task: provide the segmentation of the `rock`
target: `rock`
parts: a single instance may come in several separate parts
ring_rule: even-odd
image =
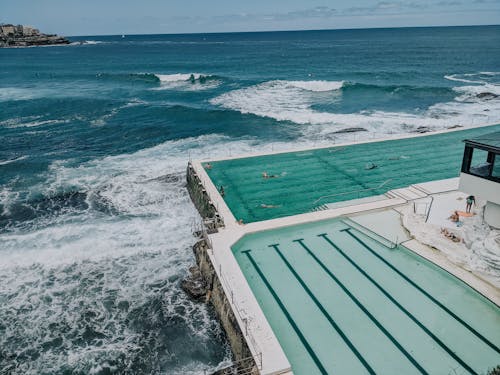
[[[476,95],[476,97],[480,99],[489,100],[494,99],[499,97],[499,95],[489,92],[482,92]]]
[[[455,125],[447,127],[447,129],[452,129],[461,128],[464,126],[460,125]]]
[[[432,130],[429,127],[425,126],[420,126],[413,131],[413,132],[418,133],[422,133],[420,134],[429,132]]]
[[[366,132],[367,130],[367,129],[360,127],[353,127],[351,128],[347,128],[343,129],[333,132],[335,134],[347,133],[360,132]]]
[[[195,299],[200,299],[206,295],[207,291],[207,284],[204,279],[198,267],[194,266],[189,269],[190,275],[184,279],[181,283],[181,288],[191,297]]]

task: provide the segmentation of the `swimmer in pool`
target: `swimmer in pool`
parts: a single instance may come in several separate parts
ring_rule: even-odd
[[[277,208],[282,206],[280,205],[275,205],[261,204],[260,207],[263,208]]]

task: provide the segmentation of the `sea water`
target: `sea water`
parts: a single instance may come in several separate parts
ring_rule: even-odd
[[[198,374],[230,361],[230,350],[212,308],[187,298],[178,285],[194,262],[191,247],[196,240],[191,233],[199,219],[185,189],[185,168],[189,158],[212,158],[259,151],[284,150],[353,139],[346,129],[361,128],[355,139],[428,130],[440,130],[459,125],[467,128],[500,121],[500,27],[464,27],[257,33],[73,37],[71,46],[0,49],[0,374],[71,374],[141,373]]]

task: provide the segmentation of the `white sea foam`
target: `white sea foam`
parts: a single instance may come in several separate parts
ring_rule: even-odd
[[[318,80],[316,81],[287,81],[287,84],[304,90],[315,92],[322,92],[333,91],[341,89],[344,85],[344,81],[330,81]]]
[[[468,95],[464,98],[470,98],[472,94],[472,96],[476,96],[480,94],[489,93],[500,96],[500,85],[496,85],[487,83],[487,84],[478,85],[470,86],[463,86],[455,87],[453,91]]]
[[[5,165],[7,165],[18,161],[23,160],[27,158],[26,154],[25,156],[23,156],[11,159],[5,160],[0,160],[0,166]]]
[[[156,90],[168,90],[172,89],[186,91],[198,91],[212,89],[220,85],[220,80],[214,79],[210,79],[206,81],[201,82],[200,78],[205,78],[210,77],[210,75],[199,73],[177,73],[175,74],[153,74],[158,78],[160,82],[160,86],[153,89]]]
[[[410,132],[419,127],[424,127],[437,130],[456,125],[471,126],[500,121],[500,100],[494,100],[474,100],[464,101],[463,95],[450,102],[437,104],[418,114],[399,112],[375,111],[365,111],[345,114],[320,111],[313,109],[314,99],[314,93],[309,90],[305,91],[292,81],[269,81],[256,85],[227,92],[211,100],[212,104],[243,113],[272,118],[281,121],[286,121],[302,125],[315,125],[300,127],[305,135],[311,137],[323,137],[341,129],[351,127],[361,127],[373,133],[380,133],[385,134]],[[468,97],[487,91],[497,93],[500,86],[489,84],[478,86],[464,86],[455,89],[462,94],[468,91]],[[338,89],[331,95],[340,95]],[[311,88],[319,89],[314,83]]]
[[[448,80],[453,81],[467,83],[471,83],[482,84],[483,82],[484,81],[478,80],[472,80],[468,78],[463,78],[466,77],[474,77],[478,75],[476,74],[453,74],[449,75],[445,75],[444,78]]]
[[[226,137],[207,136],[167,142],[158,146],[131,154],[112,156],[87,162],[78,167],[70,167],[61,162],[53,163],[44,182],[32,189],[46,196],[56,196],[61,191],[76,191],[87,192],[89,208],[84,211],[71,209],[61,214],[38,218],[26,223],[31,229],[0,233],[0,301],[0,318],[13,329],[0,337],[0,345],[6,354],[21,350],[33,350],[39,355],[35,360],[20,362],[12,374],[56,373],[67,364],[75,372],[93,373],[124,357],[132,363],[122,364],[121,371],[135,361],[148,360],[149,356],[137,354],[144,346],[143,330],[133,327],[143,323],[160,325],[147,331],[155,335],[166,329],[182,329],[181,337],[187,347],[171,347],[172,355],[183,350],[183,356],[193,355],[192,363],[177,368],[173,359],[169,373],[195,373],[207,368],[208,364],[197,362],[196,351],[198,346],[217,345],[213,337],[221,334],[206,305],[193,302],[179,290],[178,280],[193,262],[191,247],[195,240],[191,233],[198,216],[186,193],[184,172],[190,149],[195,157],[208,156],[213,147],[222,142],[221,153],[229,147],[252,149],[251,141],[228,142]],[[114,208],[115,215],[104,214],[93,206],[96,196]],[[15,200],[14,191],[3,189],[0,195],[5,210]],[[83,346],[76,343],[90,330],[103,338]],[[43,350],[53,340],[63,339],[53,350]],[[4,341],[13,337],[19,342],[17,349]],[[155,345],[162,345],[160,336]]]
[[[177,73],[175,74],[155,74],[155,75],[162,83],[166,83],[184,81],[188,81],[191,77],[191,76],[196,80],[198,79],[203,75],[199,73]]]
[[[47,94],[48,90],[44,90],[32,88],[8,87],[2,87],[0,90],[0,101],[10,101],[27,100],[42,97]]]

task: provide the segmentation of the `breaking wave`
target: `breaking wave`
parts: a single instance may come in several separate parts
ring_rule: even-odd
[[[212,75],[207,75],[199,73],[178,73],[174,74],[153,74],[160,81],[160,87],[154,88],[157,90],[164,90],[173,89],[189,91],[194,91],[212,89],[220,85],[221,81],[219,77]]]
[[[422,127],[436,130],[458,125],[465,126],[471,126],[500,121],[500,101],[496,97],[500,86],[492,84],[486,84],[479,86],[464,86],[451,89],[447,88],[414,87],[404,86],[381,86],[347,82],[341,81],[332,83],[326,87],[323,80],[319,86],[317,81],[304,85],[302,80],[298,86],[296,81],[286,81],[277,80],[264,82],[253,86],[230,91],[212,99],[211,104],[227,109],[302,125],[316,125],[302,128],[303,133],[312,136],[314,132],[324,135],[343,127],[360,127],[375,133],[406,133]],[[331,95],[341,95],[349,90],[380,90],[396,93],[402,90],[419,90],[423,92],[436,90],[440,90],[451,94],[455,91],[463,94],[467,91],[467,96],[460,96],[449,102],[439,103],[431,106],[424,111],[413,113],[370,110],[353,113],[338,113],[315,110],[316,99],[314,93],[320,91],[326,91],[326,88],[335,88]],[[492,95],[486,97],[484,91],[489,91]]]
[[[343,81],[327,81],[321,80],[319,81],[285,81],[289,85],[301,89],[308,91],[317,92],[322,92],[333,91],[338,90],[342,88],[345,82]]]
[[[26,156],[23,156],[11,159],[5,160],[0,160],[0,166],[5,165],[7,165],[13,163],[26,159],[28,156],[24,155]]]
[[[44,182],[32,187],[30,194],[2,190],[0,213],[3,220],[10,222],[8,232],[2,233],[0,273],[0,373],[22,374],[53,373],[159,372],[177,374],[195,374],[216,366],[230,356],[228,346],[221,352],[220,347],[226,345],[218,324],[208,306],[191,300],[180,290],[179,283],[193,261],[190,248],[195,240],[191,233],[198,216],[186,192],[184,171],[189,149],[196,148],[196,153],[207,154],[212,144],[225,141],[224,137],[213,136],[170,142],[134,153],[93,160],[73,168],[62,162],[53,162]],[[21,208],[38,211],[28,214]]]

